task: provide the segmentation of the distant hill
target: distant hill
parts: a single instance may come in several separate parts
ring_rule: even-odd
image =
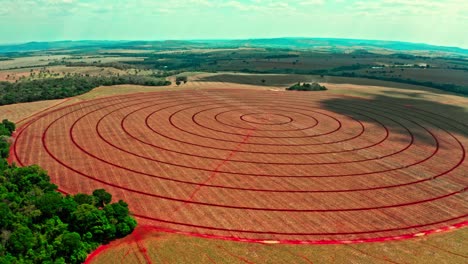
[[[438,46],[420,43],[416,43],[392,41],[371,40],[351,39],[323,38],[275,38],[273,39],[259,39],[222,41],[219,43],[224,43],[239,46],[266,47],[310,49],[310,48],[331,47],[359,47],[373,49],[385,49],[397,51],[427,51],[444,52],[462,54],[468,55],[468,49],[453,47]]]
[[[465,56],[468,55],[468,49],[453,47],[436,46],[427,44],[392,41],[349,39],[325,38],[273,38],[271,39],[252,39],[230,40],[202,40],[180,41],[176,40],[168,41],[99,41],[93,40],[71,41],[41,42],[33,42],[18,44],[0,45],[0,53],[25,52],[56,50],[83,49],[113,49],[117,48],[148,49],[166,49],[189,48],[237,47],[250,47],[273,48],[296,49],[313,49],[324,48],[338,51],[351,48],[357,49],[374,50],[383,49],[397,52],[408,51],[421,51],[451,53]]]
[[[75,49],[112,49],[121,48],[144,49],[156,49],[179,48],[192,45],[199,47],[207,46],[205,44],[188,41],[112,41],[90,40],[81,40],[79,41],[66,41],[44,42],[31,42],[19,44],[14,44],[0,45],[0,53],[34,52],[35,51],[68,50]]]
[[[0,45],[0,53],[19,52],[23,52],[40,51],[49,50],[72,49],[86,47],[102,47],[119,45],[119,43],[125,43],[118,41],[88,41],[84,40],[82,41],[66,41],[44,42],[31,42],[19,44]]]

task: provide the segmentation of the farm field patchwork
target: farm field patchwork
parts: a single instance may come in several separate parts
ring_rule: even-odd
[[[324,92],[309,93],[232,89],[212,89],[208,90],[164,91],[102,98],[65,106],[37,116],[19,129],[12,150],[13,158],[19,165],[38,164],[45,168],[64,193],[89,192],[99,187],[107,188],[116,198],[127,200],[140,224],[188,234],[241,241],[321,244],[395,240],[437,232],[467,225],[468,207],[466,203],[467,170],[466,151],[468,140],[465,123],[428,109],[385,101],[342,96]]]

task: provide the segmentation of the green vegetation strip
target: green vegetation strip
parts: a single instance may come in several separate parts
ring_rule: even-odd
[[[15,83],[5,82],[0,82],[0,105],[4,105],[25,102],[30,102],[42,100],[60,99],[83,94],[99,86],[107,86],[125,84],[129,84],[151,86],[163,86],[170,85],[170,82],[162,79],[152,77],[131,75],[121,76],[99,77],[76,75],[72,75],[61,78],[51,78],[32,80],[23,80]]]

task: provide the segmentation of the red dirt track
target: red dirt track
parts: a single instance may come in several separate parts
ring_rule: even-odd
[[[243,241],[277,240],[283,243],[343,243],[402,239],[464,226],[468,223],[467,180],[468,165],[466,154],[468,139],[462,134],[468,127],[460,122],[425,110],[355,98],[349,104],[323,104],[342,97],[324,92],[313,93],[220,89],[212,90],[155,92],[102,98],[71,105],[39,115],[20,128],[12,148],[12,160],[21,165],[38,164],[48,171],[53,181],[64,193],[89,192],[97,188],[105,188],[117,198],[126,200],[141,224],[165,231]]]

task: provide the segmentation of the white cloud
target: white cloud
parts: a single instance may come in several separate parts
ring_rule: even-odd
[[[301,1],[297,2],[298,5],[303,6],[307,6],[311,5],[316,6],[324,5],[325,3],[325,1],[323,0],[304,0],[306,1]]]
[[[60,4],[62,3],[69,4],[74,2],[74,0],[45,0],[49,3],[54,4]]]
[[[383,0],[379,1],[357,1],[349,7],[360,15],[364,15],[387,18],[394,16],[400,16],[405,17],[407,16],[420,17],[437,16],[432,18],[434,18],[442,21],[447,19],[462,18],[468,14],[468,6],[465,0],[437,0],[439,1],[431,0]]]
[[[156,37],[162,38],[169,32],[171,37],[192,34],[198,36],[216,37],[232,31],[235,36],[255,36],[256,31],[267,36],[323,36],[414,40],[438,43],[456,39],[456,45],[468,46],[464,32],[468,24],[468,6],[465,0],[327,0],[290,0],[286,1],[272,0],[119,0],[0,0],[0,34],[4,23],[10,28],[17,28],[27,38],[39,31],[38,24],[46,31],[61,30],[72,36],[72,32],[81,32],[85,35],[94,30],[98,37],[105,37],[107,32],[101,33],[100,28],[110,28],[119,23],[119,31],[111,34],[134,37],[145,36],[145,32],[154,30],[155,34],[147,33],[150,39]],[[128,25],[132,32],[123,32]],[[28,25],[29,29],[22,26]]]

